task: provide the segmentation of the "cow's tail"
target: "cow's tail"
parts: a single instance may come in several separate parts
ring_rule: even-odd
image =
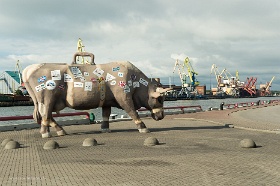
[[[24,69],[23,74],[23,79],[24,85],[33,101],[34,105],[33,117],[36,122],[36,123],[41,124],[41,122],[42,118],[38,108],[38,101],[33,89],[32,88],[27,80],[29,79],[28,75],[30,75],[30,71],[28,73],[28,70],[32,70],[28,67]]]

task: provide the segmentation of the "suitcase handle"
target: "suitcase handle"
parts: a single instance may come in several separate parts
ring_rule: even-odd
[[[87,57],[91,57],[91,62],[90,63],[91,65],[95,65],[94,60],[94,54],[87,52],[76,52],[73,57],[73,61],[72,64],[78,64],[76,62],[76,58],[79,56]]]

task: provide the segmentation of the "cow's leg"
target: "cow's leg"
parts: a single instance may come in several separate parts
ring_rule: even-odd
[[[101,131],[105,133],[105,132],[109,132],[107,133],[111,132],[109,128],[109,119],[111,112],[111,107],[102,107],[102,118],[103,120],[101,126]]]
[[[52,118],[54,117],[51,117],[51,119],[50,126],[54,127],[56,130],[58,136],[62,136],[66,135],[66,133],[62,127]]]
[[[42,136],[42,138],[50,138],[51,136],[49,126],[50,128],[49,122],[50,124],[50,119],[45,119],[43,118],[41,123],[41,127],[40,132]]]
[[[146,126],[140,118],[138,114],[135,109],[134,104],[132,99],[127,99],[124,101],[118,102],[122,108],[126,111],[128,115],[132,118],[136,125],[140,133],[148,133],[150,132]]]

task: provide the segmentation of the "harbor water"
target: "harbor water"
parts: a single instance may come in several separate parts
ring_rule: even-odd
[[[224,102],[225,105],[228,104],[243,103],[256,102],[260,100],[262,101],[277,100],[278,100],[278,97],[260,97],[256,98],[229,98],[223,99],[189,100],[166,101],[164,103],[164,107],[187,106],[196,106],[200,105],[203,111],[207,111],[210,107],[215,108],[219,108],[221,103]],[[10,107],[0,107],[0,117],[7,116],[26,116],[31,115],[33,114],[34,106],[14,106]],[[22,123],[26,124],[27,123],[34,123],[34,120],[29,120],[19,121],[15,120],[13,121],[0,121],[0,125],[10,125]],[[101,116],[102,109],[100,108],[96,108],[98,109],[85,110],[81,110],[86,112],[93,113],[95,116],[96,120],[101,120],[102,118],[102,114]],[[66,117],[56,118],[56,120],[66,120],[75,119],[73,120],[81,119],[85,118],[85,116],[75,116],[71,117]],[[122,115],[126,115],[125,111],[121,110],[123,109],[112,108],[112,114],[118,114],[118,116]],[[78,111],[73,109],[67,108],[65,108],[65,109],[60,112],[63,113],[76,112]]]

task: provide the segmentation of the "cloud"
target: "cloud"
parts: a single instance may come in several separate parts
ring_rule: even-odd
[[[32,0],[20,1],[2,0],[0,10],[0,22],[1,26],[0,35],[0,71],[13,69],[18,58],[21,62],[23,67],[32,63],[49,62],[56,62],[71,63],[73,54],[76,50],[76,45],[78,38],[82,38],[86,51],[94,53],[96,63],[105,63],[111,61],[130,61],[148,75],[169,77],[173,75],[173,69],[176,57],[183,61],[186,55],[190,58],[192,66],[199,74],[198,78],[207,85],[212,64],[216,64],[220,69],[227,68],[232,74],[238,69],[242,78],[256,76],[263,81],[275,75],[275,88],[280,90],[280,84],[277,79],[280,54],[278,50],[280,46],[280,35],[279,14],[280,2],[276,0],[264,1],[252,1],[232,0],[228,1],[216,0],[210,1],[178,0],[174,1],[162,0],[154,0],[134,1],[124,0],[116,1],[106,0],[102,1],[92,0],[76,1],[70,0],[53,1],[38,1]]]

